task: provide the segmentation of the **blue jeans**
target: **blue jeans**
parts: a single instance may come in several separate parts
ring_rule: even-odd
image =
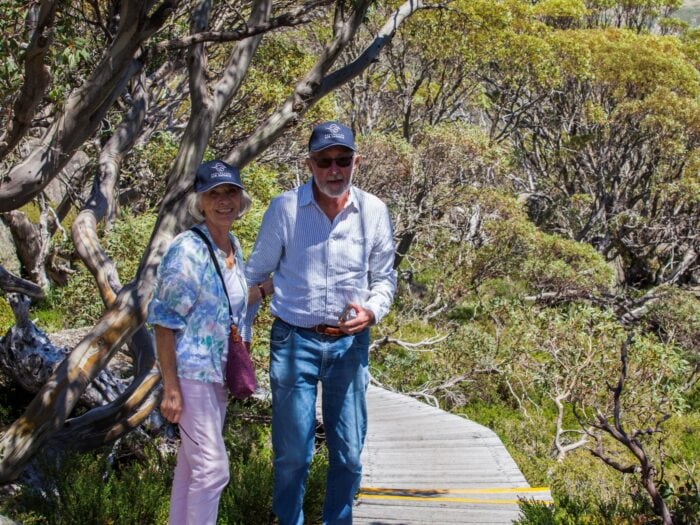
[[[302,503],[314,446],[317,383],[321,381],[323,419],[329,458],[329,464],[323,512],[323,524],[352,524],[352,505],[360,484],[362,468],[360,458],[367,430],[367,415],[365,399],[368,380],[369,329],[353,336],[332,337],[316,333],[312,330],[295,327],[276,318],[271,328],[270,347],[270,376],[272,395],[272,437],[274,456],[273,510],[281,525],[303,525]]]

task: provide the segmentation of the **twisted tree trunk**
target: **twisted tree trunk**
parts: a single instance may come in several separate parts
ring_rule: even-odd
[[[29,298],[23,295],[11,294],[9,299],[16,318],[16,323],[0,341],[0,364],[24,390],[34,393],[38,392],[60,365],[70,352],[69,348],[55,346],[44,333],[29,320]],[[88,386],[80,398],[80,402],[89,407],[100,406],[114,401],[126,390],[128,382],[120,378],[110,370],[105,367]]]
[[[39,448],[48,443],[65,444],[78,435],[89,447],[114,440],[142,422],[157,403],[156,390],[160,376],[153,367],[152,346],[149,335],[141,329],[153,291],[158,263],[174,235],[189,225],[184,202],[192,187],[192,177],[201,160],[215,124],[239,88],[262,35],[245,38],[234,48],[221,79],[212,86],[207,85],[205,71],[206,57],[202,43],[193,44],[189,51],[191,115],[177,155],[168,177],[166,190],[153,233],[141,261],[135,281],[117,291],[113,300],[110,293],[114,279],[99,277],[102,292],[108,306],[101,319],[58,367],[19,419],[13,423],[0,441],[0,483],[14,479]],[[395,12],[375,40],[356,61],[329,75],[325,74],[351,41],[360,25],[370,1],[362,0],[354,5],[345,22],[345,2],[338,2],[336,35],[319,60],[281,109],[262,124],[250,139],[231,152],[230,159],[242,167],[267,148],[281,132],[323,96],[362,72],[389,41],[402,21],[422,7],[422,3],[409,0]],[[66,420],[88,384],[98,375],[121,345],[134,335],[142,339],[143,347],[151,350],[137,353],[136,360],[141,363],[139,373],[127,390],[113,402],[73,420]],[[90,231],[95,227],[97,215],[92,220],[86,212],[87,219],[80,226],[87,235],[84,256],[94,270],[101,271],[101,249]],[[264,25],[270,16],[271,0],[256,0],[248,24],[251,28]],[[206,27],[210,2],[203,0],[193,12],[193,32],[202,32]],[[13,207],[28,194],[0,186],[0,209]],[[52,158],[47,161],[47,173],[53,170]]]

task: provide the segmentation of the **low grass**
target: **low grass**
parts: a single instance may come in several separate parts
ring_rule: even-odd
[[[162,451],[170,449],[161,441],[149,442],[133,448],[127,445],[84,454],[71,453],[60,460],[46,456],[36,464],[36,475],[31,485],[12,497],[0,502],[0,513],[26,525],[159,525],[167,523],[170,491],[176,455]],[[218,523],[230,525],[267,525],[273,522],[271,507],[273,475],[268,423],[264,407],[250,405],[243,407],[233,404],[225,432],[230,464],[230,481],[220,500]],[[327,460],[322,446],[312,461],[304,505],[306,523],[320,523],[325,486]]]

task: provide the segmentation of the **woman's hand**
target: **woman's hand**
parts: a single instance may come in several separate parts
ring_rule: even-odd
[[[163,416],[170,422],[174,424],[179,423],[183,408],[183,400],[179,385],[179,383],[164,389],[163,397],[160,406],[160,410]]]
[[[156,346],[163,385],[163,396],[160,407],[162,415],[170,422],[175,424],[179,422],[183,408],[183,400],[177,373],[175,343],[175,332],[171,329],[156,324],[155,329],[155,336]]]

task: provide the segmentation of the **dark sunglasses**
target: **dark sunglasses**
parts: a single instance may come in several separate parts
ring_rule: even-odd
[[[310,157],[319,168],[328,168],[334,163],[339,167],[348,167],[352,163],[354,156],[350,155],[351,156],[346,156],[334,158],[320,157],[321,158]]]

